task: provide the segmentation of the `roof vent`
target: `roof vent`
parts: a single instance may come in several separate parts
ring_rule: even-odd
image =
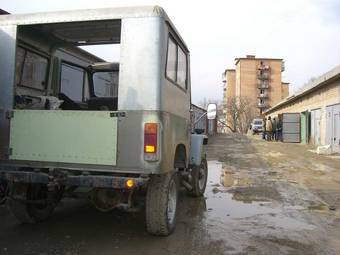
[[[246,55],[246,58],[253,59],[255,59],[255,55]]]

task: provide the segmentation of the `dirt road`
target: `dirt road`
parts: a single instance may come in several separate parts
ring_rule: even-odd
[[[210,254],[340,254],[340,158],[336,156],[330,157],[317,155],[300,145],[265,142],[256,137],[251,137],[236,135],[219,135],[211,139],[207,149],[209,168],[209,180],[205,197],[200,199],[191,198],[182,192],[180,199],[177,229],[174,234],[166,238],[152,237],[144,231],[144,213],[127,213],[116,211],[109,213],[98,212],[86,201],[65,200],[48,221],[37,225],[20,225],[5,207],[0,207],[0,254],[148,254],[152,255],[167,254]]]

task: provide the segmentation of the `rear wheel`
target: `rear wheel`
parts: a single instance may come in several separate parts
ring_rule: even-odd
[[[6,181],[2,180],[0,180],[0,205],[4,204],[6,201],[8,193],[8,185]]]
[[[18,183],[14,183],[11,188],[10,194],[10,198],[8,201],[8,205],[11,211],[21,223],[34,223],[46,220],[52,213],[56,205],[48,199],[48,189],[46,185],[40,184],[32,184]]]
[[[206,159],[202,159],[200,166],[194,166],[191,173],[191,183],[192,187],[191,194],[196,197],[202,196],[204,194],[207,182],[208,172],[207,163]]]
[[[174,231],[176,224],[177,205],[178,195],[178,188],[177,177],[176,173],[168,173],[170,174],[157,175],[153,175],[148,185],[146,200],[146,223],[147,231],[151,234],[161,236],[166,236],[170,234]]]

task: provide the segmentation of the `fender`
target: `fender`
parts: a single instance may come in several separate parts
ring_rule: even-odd
[[[192,134],[191,137],[190,151],[190,155],[189,164],[192,165],[197,165],[197,166],[201,164],[201,161],[204,156],[203,149],[204,139],[208,139],[206,135],[196,134]]]

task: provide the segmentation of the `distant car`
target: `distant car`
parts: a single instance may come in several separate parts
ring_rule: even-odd
[[[253,135],[262,132],[262,130],[263,120],[261,119],[254,119],[251,124],[251,127]]]

